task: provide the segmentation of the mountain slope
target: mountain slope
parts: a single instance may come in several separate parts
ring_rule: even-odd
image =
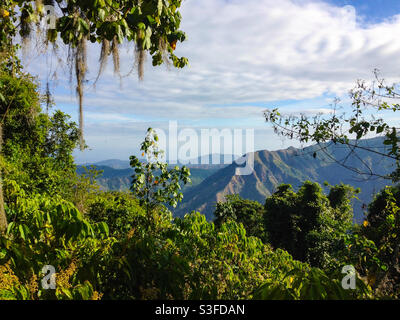
[[[367,204],[372,200],[372,196],[391,181],[358,175],[331,160],[329,155],[338,160],[346,159],[346,164],[367,171],[367,165],[372,166],[374,173],[385,174],[394,170],[394,162],[376,154],[362,150],[347,157],[349,149],[341,145],[326,145],[328,156],[319,150],[318,146],[313,146],[302,149],[291,148],[275,151],[259,151],[254,153],[254,170],[250,175],[246,176],[235,175],[236,164],[229,165],[207,178],[197,186],[185,192],[183,201],[176,209],[175,214],[181,216],[190,211],[196,210],[206,215],[211,220],[213,216],[213,206],[216,201],[222,201],[226,195],[235,193],[240,195],[244,198],[255,200],[263,204],[266,197],[272,194],[280,183],[289,183],[297,190],[306,179],[322,184],[326,181],[332,185],[342,183],[349,184],[357,188],[361,188],[360,201],[354,201],[355,221],[360,222],[363,218],[362,204]],[[360,146],[373,148],[384,152],[381,138],[360,141]],[[314,151],[318,152],[314,158]]]
[[[131,177],[135,171],[132,168],[118,169],[104,165],[100,165],[97,163],[92,165],[98,170],[102,170],[103,172],[97,179],[97,183],[99,184],[102,190],[109,191],[128,191],[131,185]],[[204,167],[190,169],[191,173],[191,177],[192,183],[187,185],[183,187],[183,193],[201,183],[205,179],[216,172],[221,168],[221,165],[204,165]],[[77,173],[81,174],[85,173],[84,166],[82,165],[77,167]],[[107,160],[102,163],[115,163],[115,160],[111,160],[108,162]]]

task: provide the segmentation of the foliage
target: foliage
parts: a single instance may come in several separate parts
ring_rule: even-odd
[[[348,156],[341,159],[330,159],[351,170],[366,177],[377,176],[395,181],[399,181],[400,161],[398,128],[392,126],[382,118],[376,118],[377,113],[381,111],[398,111],[400,106],[396,101],[400,96],[397,84],[389,85],[379,76],[379,72],[374,70],[375,80],[369,85],[364,81],[359,80],[350,92],[350,97],[352,101],[352,109],[350,113],[343,112],[339,114],[338,99],[335,100],[332,112],[328,115],[320,114],[310,117],[303,114],[299,115],[283,115],[276,109],[266,110],[264,114],[267,122],[271,122],[276,133],[283,136],[303,142],[314,142],[320,145],[319,152],[327,154],[327,145],[336,144],[344,145],[349,147],[349,155],[361,150],[371,152],[392,160],[396,165],[396,170],[389,175],[384,175],[378,172],[374,172],[366,163],[362,162],[367,170],[354,166],[349,165],[346,161]],[[371,135],[382,136],[383,146],[378,149],[359,144],[361,139]]]
[[[22,47],[26,53],[36,25],[37,40],[43,44],[46,50],[50,42],[57,49],[60,40],[68,47],[68,61],[71,78],[73,73],[76,81],[76,92],[79,102],[80,115],[79,120],[79,133],[81,150],[84,148],[83,133],[83,107],[84,85],[87,80],[87,50],[88,42],[95,43],[101,43],[99,76],[103,71],[108,58],[112,54],[115,73],[120,76],[120,61],[119,46],[125,41],[134,45],[135,58],[131,61],[136,61],[139,79],[143,78],[145,57],[147,52],[151,55],[153,67],[171,61],[174,67],[183,68],[188,64],[188,59],[184,57],[177,57],[174,53],[177,43],[186,40],[186,34],[180,30],[181,16],[179,10],[182,0],[146,0],[142,1],[130,0],[111,0],[79,1],[73,0],[57,1],[57,9],[54,0],[4,0],[1,5],[0,16],[0,64],[9,70],[14,76],[21,68],[16,53],[20,45],[16,45],[16,36],[20,35]],[[47,97],[51,96],[48,89]],[[51,11],[51,17],[46,13]],[[49,24],[54,21],[54,26]]]
[[[226,195],[226,201],[217,203],[214,213],[215,218],[214,222],[217,228],[219,227],[228,220],[231,219],[239,223],[242,223],[248,235],[258,237],[265,243],[267,242],[267,235],[264,229],[264,209],[262,205],[256,201],[249,200],[241,198],[239,195]]]
[[[182,200],[183,196],[181,191],[180,180],[185,184],[190,183],[190,172],[188,168],[184,166],[180,169],[177,165],[172,169],[168,169],[168,164],[160,160],[163,151],[159,150],[157,143],[158,137],[155,131],[151,128],[149,128],[145,139],[141,145],[142,156],[146,156],[147,161],[143,163],[135,156],[130,156],[130,164],[135,172],[132,178],[132,182],[131,189],[138,198],[141,205],[145,206],[148,216],[153,209],[163,203],[167,204],[174,207]]]
[[[400,254],[400,242],[399,238],[400,232],[400,215],[399,211],[400,197],[400,189],[397,185],[396,187],[387,187],[380,192],[369,206],[368,210],[368,214],[365,221],[348,241],[349,253],[358,259],[355,262],[359,271],[367,280],[374,289],[378,295],[395,298],[399,297],[400,291],[399,283],[400,275],[400,266],[399,262]]]
[[[312,266],[336,269],[340,263],[335,254],[343,245],[344,236],[350,229],[352,221],[352,209],[349,203],[355,192],[351,187],[343,185],[332,187],[328,196],[324,195],[322,189],[318,184],[306,181],[296,194],[290,185],[281,185],[273,195],[265,200],[265,228],[268,233],[270,242],[273,247],[287,250],[296,259],[309,262]]]
[[[102,290],[105,298],[122,299],[247,299],[252,297],[255,289],[267,281],[276,285],[282,282],[286,274],[299,265],[304,267],[306,265],[294,260],[287,252],[280,250],[273,251],[270,246],[262,243],[260,239],[247,236],[243,225],[231,220],[222,224],[218,230],[199,213],[193,213],[169,223],[165,222],[164,227],[158,227],[155,232],[147,232],[143,226],[137,226],[121,244],[113,248],[120,251],[112,253],[119,259],[109,264],[106,269],[115,271],[106,276],[106,290]]]
[[[142,224],[145,217],[145,211],[139,204],[137,199],[127,193],[121,192],[110,192],[106,193],[101,193],[88,201],[88,208],[87,217],[94,222],[103,222],[107,224],[111,235],[117,238],[121,238],[128,234],[135,227]]]
[[[3,122],[3,136],[2,155],[7,163],[4,167],[5,173],[10,179],[14,180],[27,191],[38,192],[45,192],[49,194],[58,194],[65,195],[64,190],[69,190],[74,182],[76,168],[72,154],[78,143],[78,130],[75,123],[69,121],[69,116],[57,110],[51,115],[41,112],[42,97],[38,94],[38,84],[30,75],[21,75],[14,77],[4,72],[0,72],[0,81],[4,86],[2,93],[5,101],[0,102],[0,116]]]
[[[296,265],[291,271],[286,274],[283,281],[275,283],[268,282],[258,288],[254,296],[256,299],[271,300],[347,300],[369,298],[371,295],[370,290],[361,279],[356,278],[356,290],[354,291],[343,289],[339,280],[343,275],[333,279],[325,274],[322,270],[304,265]]]
[[[57,281],[59,285],[56,290],[46,290],[38,287],[35,294],[24,298],[41,299],[73,299],[82,290],[88,290],[94,294],[92,285],[86,282],[85,276],[80,276],[79,268],[85,260],[105,249],[112,243],[113,239],[108,237],[108,226],[102,222],[91,225],[72,204],[57,197],[50,197],[38,194],[28,196],[22,188],[14,181],[7,181],[9,194],[6,210],[10,222],[8,226],[7,235],[0,238],[1,263],[8,263],[14,274],[22,284],[30,282],[32,277],[36,279],[42,278],[41,271],[44,265],[53,265],[61,275],[67,273],[62,277],[65,281]],[[80,298],[91,298],[91,294]]]
[[[83,213],[86,213],[89,200],[92,198],[92,195],[99,191],[100,187],[97,183],[97,177],[102,174],[102,170],[98,170],[93,166],[88,167],[84,166],[80,168],[84,170],[79,175],[76,171],[76,177],[71,192],[70,200],[74,203],[78,210]]]

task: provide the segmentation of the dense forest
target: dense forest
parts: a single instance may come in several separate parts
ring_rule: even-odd
[[[188,212],[182,217],[174,216],[174,209],[183,198],[182,188],[190,182],[190,169],[186,167],[172,167],[161,160],[157,133],[150,128],[144,133],[140,149],[147,161],[140,161],[135,155],[129,159],[133,172],[129,191],[102,191],[96,181],[99,172],[90,168],[78,174],[72,153],[77,148],[84,148],[82,125],[74,123],[67,114],[55,109],[49,92],[41,93],[39,80],[26,72],[18,56],[20,45],[13,40],[18,31],[22,38],[27,35],[35,14],[39,15],[42,1],[2,0],[0,12],[0,129],[1,134],[0,243],[0,299],[34,300],[49,299],[65,300],[136,299],[296,299],[396,299],[400,297],[400,189],[397,185],[398,170],[388,176],[387,184],[366,207],[367,215],[362,223],[354,225],[352,202],[360,190],[344,184],[322,186],[315,182],[305,180],[297,191],[289,184],[282,184],[261,202],[232,195],[215,204],[212,222],[199,212]],[[46,42],[55,42],[58,37],[72,48],[78,98],[81,111],[85,68],[84,40],[102,43],[102,54],[118,56],[111,48],[126,39],[135,43],[139,57],[145,50],[153,55],[153,65],[161,64],[166,53],[176,67],[183,67],[187,61],[172,54],[177,41],[185,40],[179,28],[179,1],[109,1],[62,1],[64,15],[59,19],[56,30],[48,30]],[[264,116],[294,138],[322,143],[329,142],[350,144],[348,136],[331,134],[337,124],[347,119],[332,118],[326,119],[284,118],[274,109]],[[360,94],[368,91],[363,88],[354,96],[357,118],[350,117],[351,132],[359,139],[371,132],[384,135],[383,141],[389,148],[386,156],[398,162],[400,158],[396,130],[380,120],[368,121],[361,117],[363,104]],[[382,85],[381,89],[396,98],[395,88]],[[378,107],[397,111],[398,105],[383,104]],[[345,266],[355,266],[349,273],[343,271]],[[52,277],[56,278],[56,286],[51,289]],[[49,266],[55,271],[46,276]]]

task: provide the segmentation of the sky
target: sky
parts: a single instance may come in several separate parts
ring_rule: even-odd
[[[111,60],[95,88],[91,85],[98,72],[99,47],[93,46],[89,47],[89,84],[86,89],[84,102],[85,118],[85,139],[90,148],[83,152],[77,150],[74,154],[77,163],[94,162],[109,159],[127,160],[131,154],[139,155],[139,147],[148,127],[159,128],[167,131],[172,120],[177,122],[179,132],[188,128],[196,130],[211,128],[234,130],[254,129],[254,150],[276,150],[299,144],[277,137],[263,117],[263,110],[277,107],[284,112],[313,114],[329,112],[334,98],[339,96],[345,104],[348,99],[348,92],[358,79],[372,80],[373,71],[376,67],[386,79],[397,82],[400,78],[400,39],[400,1],[388,0],[279,0],[184,0],[181,10],[182,18],[181,29],[186,32],[188,39],[177,46],[176,55],[188,57],[190,66],[180,70],[164,66],[153,68],[149,56],[146,64],[144,81],[139,82],[135,72],[121,80],[113,75]],[[70,114],[75,122],[78,118],[77,100],[69,81],[68,71],[57,68],[57,81],[51,81],[51,88],[56,104],[55,108]],[[57,59],[50,53],[31,50],[24,60],[28,71],[38,76],[43,85],[56,69]],[[134,61],[133,52],[130,44],[123,44],[121,50],[121,74],[128,74]],[[63,64],[66,58],[61,47],[59,58]]]

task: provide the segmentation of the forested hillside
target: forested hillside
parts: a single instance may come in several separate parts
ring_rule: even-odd
[[[266,197],[274,193],[279,185],[283,183],[289,183],[297,190],[305,180],[309,180],[317,182],[322,185],[326,182],[332,185],[343,183],[361,189],[358,199],[353,200],[355,222],[363,222],[366,205],[371,202],[375,194],[385,186],[391,183],[387,179],[372,177],[367,174],[361,175],[349,170],[337,162],[345,158],[348,165],[360,168],[368,166],[377,174],[383,175],[388,174],[395,169],[395,161],[364,150],[347,157],[348,147],[341,145],[330,145],[327,151],[328,155],[323,152],[319,152],[314,156],[314,152],[320,148],[316,146],[307,147],[303,149],[292,148],[276,151],[257,151],[254,156],[254,170],[250,176],[235,176],[236,163],[222,169],[206,179],[196,187],[186,192],[184,200],[177,208],[176,213],[181,216],[188,212],[195,210],[204,214],[210,219],[214,219],[213,214],[215,203],[223,200],[226,195],[237,194],[244,198],[254,200],[264,204]],[[382,150],[383,142],[382,137],[360,141],[360,146],[368,147],[374,150]]]

